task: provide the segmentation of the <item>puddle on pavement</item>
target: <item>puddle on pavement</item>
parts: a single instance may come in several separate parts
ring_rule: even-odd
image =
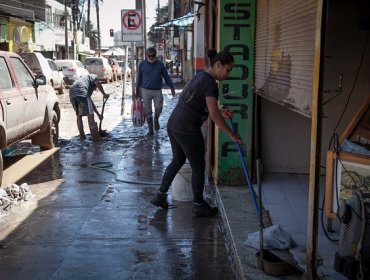
[[[154,252],[144,252],[137,250],[133,250],[133,255],[137,258],[137,262],[135,263],[140,263],[151,262],[153,260],[152,257],[157,254]]]

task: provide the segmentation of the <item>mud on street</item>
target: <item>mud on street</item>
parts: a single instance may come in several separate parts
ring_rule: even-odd
[[[131,83],[127,84],[124,102],[124,115],[121,117],[122,89],[121,84],[114,82],[103,86],[110,95],[105,107],[102,128],[109,134],[106,141],[92,143],[86,119],[84,123],[87,140],[79,140],[74,111],[69,102],[68,92],[58,96],[61,109],[61,121],[59,125],[59,149],[46,160],[19,181],[19,184],[26,182],[34,195],[33,199],[15,204],[9,214],[0,217],[0,279],[7,279],[235,279],[221,230],[219,217],[194,219],[191,214],[191,202],[170,201],[174,206],[167,211],[153,206],[148,202],[157,191],[163,171],[171,159],[171,150],[166,131],[166,122],[178,99],[178,95],[173,98],[168,89],[164,89],[164,109],[160,119],[161,129],[153,136],[147,136],[147,126],[133,127],[131,120]],[[99,92],[94,92],[93,99],[100,112],[104,97]],[[177,89],[175,93],[179,94],[181,90]]]

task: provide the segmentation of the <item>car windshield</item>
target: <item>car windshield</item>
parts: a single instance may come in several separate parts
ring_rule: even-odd
[[[103,64],[101,59],[86,59],[85,64],[88,65],[101,65]]]
[[[53,61],[49,60],[48,59],[48,63],[50,67],[53,71],[57,71],[58,69],[56,65]]]

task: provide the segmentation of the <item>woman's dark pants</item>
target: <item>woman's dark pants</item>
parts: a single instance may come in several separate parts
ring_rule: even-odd
[[[180,134],[173,132],[169,129],[167,129],[168,134],[172,148],[173,158],[171,162],[166,169],[162,179],[162,182],[160,188],[160,192],[167,193],[170,186],[175,177],[181,168],[185,163],[187,158],[190,164],[192,171],[192,187],[194,199],[194,202],[199,203],[203,203],[203,195],[205,175],[205,145],[203,137],[201,134],[192,135]]]

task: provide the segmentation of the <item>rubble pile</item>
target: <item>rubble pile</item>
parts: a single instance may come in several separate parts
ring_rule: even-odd
[[[20,185],[20,186],[16,184],[11,184],[4,188],[0,187],[0,216],[3,216],[8,214],[11,209],[13,205],[17,204],[20,201],[27,201],[31,199],[34,195],[33,194],[30,190],[29,186],[26,182]]]

